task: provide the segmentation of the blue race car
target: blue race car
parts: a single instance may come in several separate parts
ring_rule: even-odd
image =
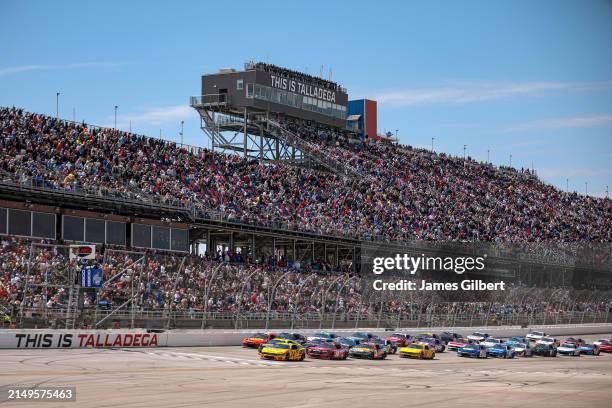
[[[494,357],[508,359],[516,357],[516,351],[512,347],[512,346],[505,343],[498,343],[493,346],[488,348],[487,351],[489,356]]]
[[[481,345],[475,344],[470,344],[465,346],[458,349],[456,354],[460,357],[468,357],[483,358],[487,358],[488,356],[486,347]]]
[[[598,356],[600,354],[600,350],[598,346],[597,345],[589,344],[585,344],[580,347],[579,348],[580,353],[582,354]]]

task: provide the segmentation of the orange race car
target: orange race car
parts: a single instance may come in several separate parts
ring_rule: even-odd
[[[243,347],[258,348],[262,345],[268,342],[276,337],[276,334],[272,333],[256,333],[251,336],[243,339],[242,343]]]

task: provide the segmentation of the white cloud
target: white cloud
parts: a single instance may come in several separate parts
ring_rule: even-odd
[[[31,71],[54,70],[74,69],[91,68],[116,68],[131,64],[127,62],[88,62],[86,63],[78,63],[59,65],[27,65],[14,67],[0,68],[0,76],[4,76],[22,73]]]
[[[373,95],[373,98],[382,104],[406,106],[428,104],[455,104],[479,102],[503,99],[518,96],[536,96],[547,92],[562,91],[594,91],[612,89],[612,81],[584,83],[545,82],[502,83],[498,82],[478,81],[476,82],[456,82],[440,87],[381,92]]]
[[[612,115],[606,114],[602,115],[597,115],[578,117],[568,117],[550,118],[517,124],[504,129],[505,132],[513,132],[538,129],[552,129],[575,128],[580,128],[602,126],[612,124]]]
[[[175,123],[178,121],[187,119],[197,117],[196,111],[188,105],[173,105],[175,106],[157,107],[145,109],[142,113],[127,115],[118,115],[118,128],[128,128],[130,121],[132,125],[160,125],[168,123]]]

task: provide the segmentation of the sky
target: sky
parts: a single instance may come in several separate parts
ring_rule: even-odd
[[[200,76],[226,66],[241,69],[247,60],[259,60],[317,75],[321,73],[348,88],[350,99],[369,98],[378,101],[378,132],[396,131],[402,144],[431,148],[454,155],[463,156],[463,148],[473,159],[517,167],[534,168],[542,179],[562,189],[603,196],[612,181],[612,0],[467,1],[264,1],[107,1],[101,2],[0,0],[0,106],[18,106],[30,111],[55,115],[59,95],[59,113],[62,118],[113,127],[116,105],[118,128],[152,136],[179,141],[180,122],[184,120],[184,143],[207,146],[197,113],[189,107],[189,95],[200,95]]]

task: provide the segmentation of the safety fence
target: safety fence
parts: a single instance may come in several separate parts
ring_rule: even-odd
[[[403,311],[394,313],[362,313],[354,312],[320,313],[316,312],[300,313],[273,310],[268,313],[264,311],[248,312],[212,311],[207,312],[191,310],[172,311],[168,310],[113,310],[96,307],[82,309],[74,327],[93,327],[95,322],[104,321],[98,328],[186,328],[263,329],[326,329],[360,327],[412,327],[417,328],[442,327],[521,326],[573,324],[612,323],[612,314],[608,311],[543,312],[497,314],[493,313],[412,313]],[[62,328],[68,312],[66,308],[46,309],[30,309],[24,309],[22,327],[27,328]]]

